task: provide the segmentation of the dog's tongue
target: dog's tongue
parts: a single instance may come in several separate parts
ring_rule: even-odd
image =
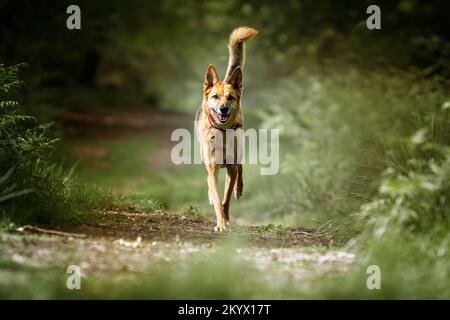
[[[224,115],[219,114],[219,120],[221,121],[225,121],[227,117],[228,116]]]

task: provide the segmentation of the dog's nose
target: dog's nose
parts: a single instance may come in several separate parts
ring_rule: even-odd
[[[225,106],[226,107],[220,107],[220,110],[221,114],[228,114],[230,108]]]

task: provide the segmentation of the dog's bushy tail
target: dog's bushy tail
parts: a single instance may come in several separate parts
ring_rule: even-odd
[[[248,27],[239,27],[234,29],[230,35],[228,49],[229,47],[229,60],[227,70],[224,78],[226,83],[228,78],[229,77],[237,66],[243,68],[245,57],[245,49],[244,42],[258,33],[256,29]]]

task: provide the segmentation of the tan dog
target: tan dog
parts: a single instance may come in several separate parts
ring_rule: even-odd
[[[234,188],[236,199],[240,198],[243,191],[242,165],[238,155],[238,144],[235,139],[233,149],[227,153],[227,143],[226,138],[229,132],[234,133],[233,139],[243,132],[243,119],[240,102],[242,95],[242,70],[244,63],[245,54],[244,41],[258,33],[254,28],[241,27],[236,29],[231,33],[229,41],[229,59],[227,71],[223,81],[221,82],[213,65],[209,65],[206,72],[203,88],[203,102],[195,117],[197,128],[197,135],[201,148],[201,156],[208,172],[208,194],[210,202],[214,207],[217,220],[215,231],[224,231],[229,221],[229,207],[231,195]],[[218,172],[221,167],[227,168],[227,174],[223,200],[220,201],[218,189]],[[227,161],[231,157],[232,161]]]

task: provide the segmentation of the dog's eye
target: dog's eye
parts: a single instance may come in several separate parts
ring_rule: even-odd
[[[227,100],[230,101],[234,99],[235,98],[231,95],[229,95],[228,97],[227,95]]]
[[[219,99],[219,96],[218,95],[214,95],[213,94],[212,99]]]

